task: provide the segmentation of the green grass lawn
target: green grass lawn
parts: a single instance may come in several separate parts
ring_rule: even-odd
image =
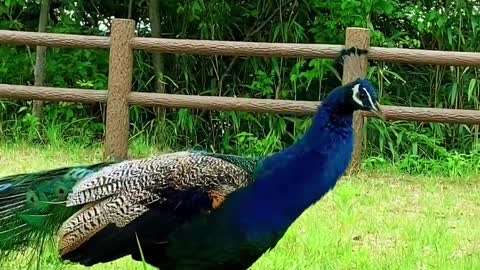
[[[411,177],[383,172],[365,172],[357,176],[343,179],[335,189],[322,200],[303,214],[291,228],[276,248],[262,257],[252,268],[256,270],[265,269],[438,269],[480,269],[480,179],[446,179]],[[69,165],[87,164],[101,159],[101,148],[61,147],[31,147],[22,145],[12,146],[0,145],[0,176],[9,174],[29,172]],[[113,263],[98,265],[89,269],[124,270],[143,269],[142,263],[133,262],[128,256]],[[133,152],[140,156],[156,152],[155,150],[137,147]],[[73,270],[88,269],[84,267],[67,265],[64,269]],[[14,262],[7,269],[23,269],[18,262]],[[51,269],[60,269],[52,264]]]

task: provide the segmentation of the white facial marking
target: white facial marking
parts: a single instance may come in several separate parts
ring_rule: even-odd
[[[357,97],[357,93],[358,95],[360,85],[359,84],[355,84],[357,85],[354,85],[352,89],[353,93],[352,98],[356,103],[363,107],[364,106],[362,101]]]
[[[378,109],[374,103],[368,91],[364,88],[362,88],[366,93],[370,104],[373,109],[377,111],[378,111]]]

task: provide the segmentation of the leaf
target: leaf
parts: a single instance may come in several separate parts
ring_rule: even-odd
[[[439,28],[443,28],[445,26],[447,19],[445,16],[440,16],[437,20],[437,25]]]
[[[419,22],[417,26],[417,27],[420,32],[424,32],[423,31],[425,28],[425,26],[423,22]]]
[[[22,107],[18,110],[18,114],[19,113],[28,109],[28,107],[24,106]]]
[[[382,1],[380,5],[382,9],[384,14],[389,15],[391,15],[392,14],[394,10],[394,6],[391,1]]]
[[[453,82],[450,95],[450,105],[454,105],[457,98],[458,90],[458,86],[457,82]]]
[[[474,78],[473,77],[470,81],[468,88],[467,94],[468,98],[468,101],[470,101],[473,96],[473,91],[475,87],[476,83],[476,79]]]

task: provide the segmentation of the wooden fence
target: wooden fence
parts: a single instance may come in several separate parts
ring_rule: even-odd
[[[195,96],[167,94],[131,92],[133,69],[133,50],[145,50],[151,52],[211,55],[222,55],[303,58],[335,58],[344,46],[349,47],[353,46],[364,49],[369,49],[368,59],[390,62],[480,67],[480,53],[458,52],[370,47],[369,29],[359,28],[348,28],[346,32],[346,45],[266,43],[195,40],[134,37],[135,21],[126,19],[113,19],[111,37],[57,34],[0,30],[0,44],[5,44],[73,48],[89,48],[110,49],[108,90],[65,89],[61,88],[0,84],[0,98],[31,100],[58,101],[89,103],[107,103],[107,111],[105,145],[105,158],[119,160],[127,158],[129,133],[129,105],[158,106],[172,108],[185,108],[226,111],[246,111],[262,113],[287,113],[299,115],[313,114],[320,102],[237,98],[210,96]],[[480,110],[461,110],[430,108],[383,106],[387,120],[398,120],[447,123],[472,124],[480,124]],[[355,115],[355,148],[351,168],[357,168],[359,163],[362,143],[362,129],[364,117],[373,116],[369,113],[363,112]],[[342,82],[347,82],[358,76],[366,76],[366,65],[354,66],[345,65]]]

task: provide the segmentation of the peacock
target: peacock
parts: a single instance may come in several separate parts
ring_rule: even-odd
[[[358,78],[350,83],[337,87],[328,94],[314,116],[311,125],[302,138],[280,152],[263,157],[248,157],[198,151],[187,151],[168,153],[146,158],[57,169],[29,174],[7,176],[0,180],[0,256],[4,259],[33,250],[35,255],[41,253],[44,243],[54,236],[60,257],[64,260],[88,266],[117,259],[129,255],[136,260],[142,260],[163,270],[186,270],[190,269],[233,270],[247,269],[265,252],[274,248],[292,223],[309,207],[320,199],[334,187],[349,165],[353,147],[352,119],[354,111],[361,110],[382,114],[375,88],[368,80]],[[341,59],[351,60],[367,52],[353,48],[342,50]]]

